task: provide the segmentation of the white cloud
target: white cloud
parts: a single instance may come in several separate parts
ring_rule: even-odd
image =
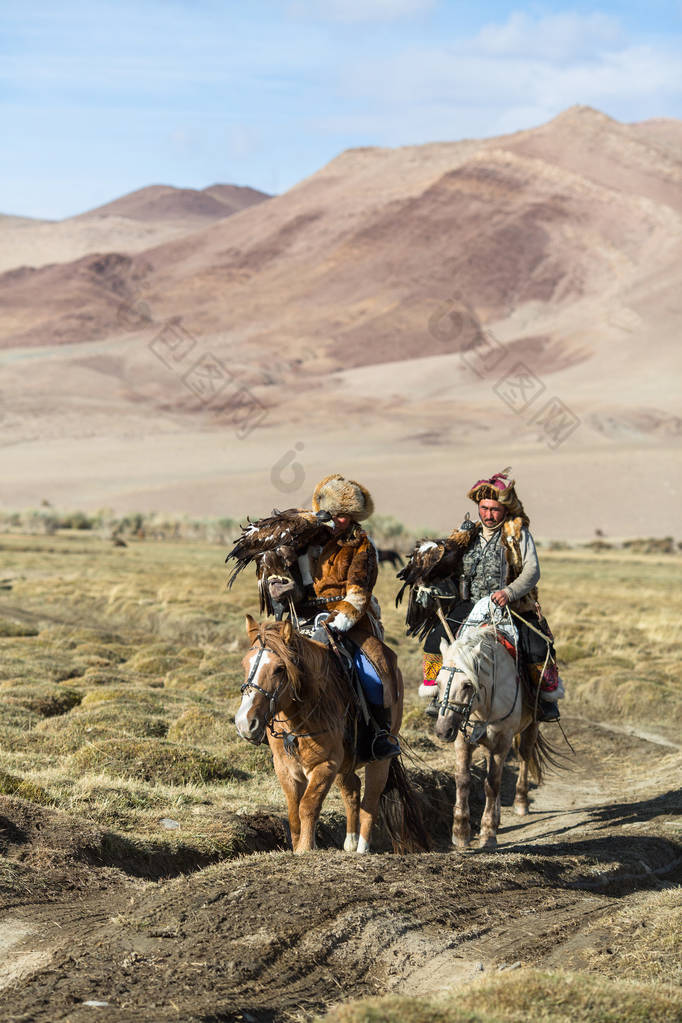
[[[472,47],[482,53],[500,57],[519,56],[536,58],[554,61],[565,61],[582,56],[593,55],[624,43],[624,32],[617,18],[597,12],[586,14],[569,11],[536,18],[522,12],[515,12],[510,15],[506,23],[486,25],[472,42]]]
[[[433,121],[432,112],[447,110],[469,125],[479,117],[479,136],[536,124],[575,104],[590,105],[630,121],[640,116],[676,116],[682,103],[682,64],[679,60],[679,40],[669,38],[636,45],[628,44],[616,20],[600,15],[568,14],[534,19],[520,14],[512,16],[504,25],[489,25],[469,40],[461,38],[443,47],[409,47],[388,57],[367,59],[360,57],[344,68],[339,91],[360,106],[366,133],[368,116],[375,114],[378,140],[387,140],[381,129],[383,119],[404,111],[403,134],[417,141],[426,139],[419,126]],[[524,113],[515,125],[509,111]],[[449,137],[443,129],[437,137]]]
[[[347,23],[381,21],[392,21],[425,13],[434,8],[436,0],[292,0],[287,7],[288,16],[296,18],[308,18],[316,20],[328,20]]]
[[[255,127],[247,123],[240,122],[230,125],[226,130],[227,155],[234,160],[242,160],[250,157],[262,150],[263,146],[263,140]]]

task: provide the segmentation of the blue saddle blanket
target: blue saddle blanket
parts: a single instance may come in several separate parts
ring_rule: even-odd
[[[364,693],[369,703],[383,707],[384,700],[383,695],[383,686],[378,674],[372,663],[362,652],[360,648],[354,645],[353,654],[353,662]]]

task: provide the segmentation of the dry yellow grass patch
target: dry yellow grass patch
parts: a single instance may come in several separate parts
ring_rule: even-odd
[[[682,995],[657,985],[610,981],[603,978],[566,972],[519,969],[512,973],[457,986],[439,998],[412,998],[391,996],[348,1003],[331,1010],[324,1018],[324,1023],[530,1023],[669,1023],[682,1017]]]

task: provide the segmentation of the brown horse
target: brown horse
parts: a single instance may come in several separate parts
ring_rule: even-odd
[[[257,745],[266,737],[272,751],[275,771],[286,798],[293,850],[298,854],[315,848],[315,830],[324,799],[336,779],[346,807],[345,852],[368,853],[370,836],[384,790],[396,787],[402,806],[402,843],[393,831],[394,845],[428,846],[402,766],[396,758],[365,763],[365,786],[362,794],[352,734],[356,711],[354,695],[329,648],[297,633],[289,622],[260,624],[247,614],[246,627],[251,646],[243,661],[245,672],[242,701],[234,721],[241,737]],[[397,703],[392,709],[391,732],[397,736],[402,717],[402,684]]]
[[[533,706],[524,690],[514,658],[497,639],[494,630],[488,624],[477,627],[449,645],[444,638],[441,643],[443,665],[437,677],[439,711],[435,727],[436,735],[447,742],[455,741],[455,776],[457,793],[452,832],[452,843],[461,848],[468,847],[471,837],[469,809],[470,767],[473,747],[478,744],[486,750],[488,763],[485,785],[486,802],[480,828],[480,847],[496,847],[500,817],[500,794],[503,766],[513,741],[520,760],[513,810],[522,817],[528,814],[529,773],[540,785],[545,765],[558,766],[556,751],[539,732]]]

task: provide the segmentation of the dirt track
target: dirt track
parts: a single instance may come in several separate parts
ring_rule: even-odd
[[[542,787],[532,791],[531,816],[522,820],[504,806],[498,851],[459,853],[443,850],[421,855],[350,857],[331,849],[297,858],[283,851],[257,853],[156,882],[144,881],[110,865],[87,865],[88,835],[75,836],[66,862],[53,864],[60,881],[41,904],[24,904],[19,891],[0,923],[0,1015],[6,1020],[91,1020],[94,1001],[109,1003],[107,1020],[280,1021],[322,1010],[331,1003],[367,993],[436,991],[479,973],[522,965],[584,967],[585,928],[634,892],[681,879],[682,849],[679,840],[680,750],[667,739],[638,735],[572,718],[565,725],[576,751],[567,771],[550,774]],[[18,802],[6,799],[0,809],[0,839],[10,860],[30,862],[31,844],[51,844],[45,819],[32,830],[29,819],[12,819]],[[514,768],[508,768],[502,802],[511,804]]]

